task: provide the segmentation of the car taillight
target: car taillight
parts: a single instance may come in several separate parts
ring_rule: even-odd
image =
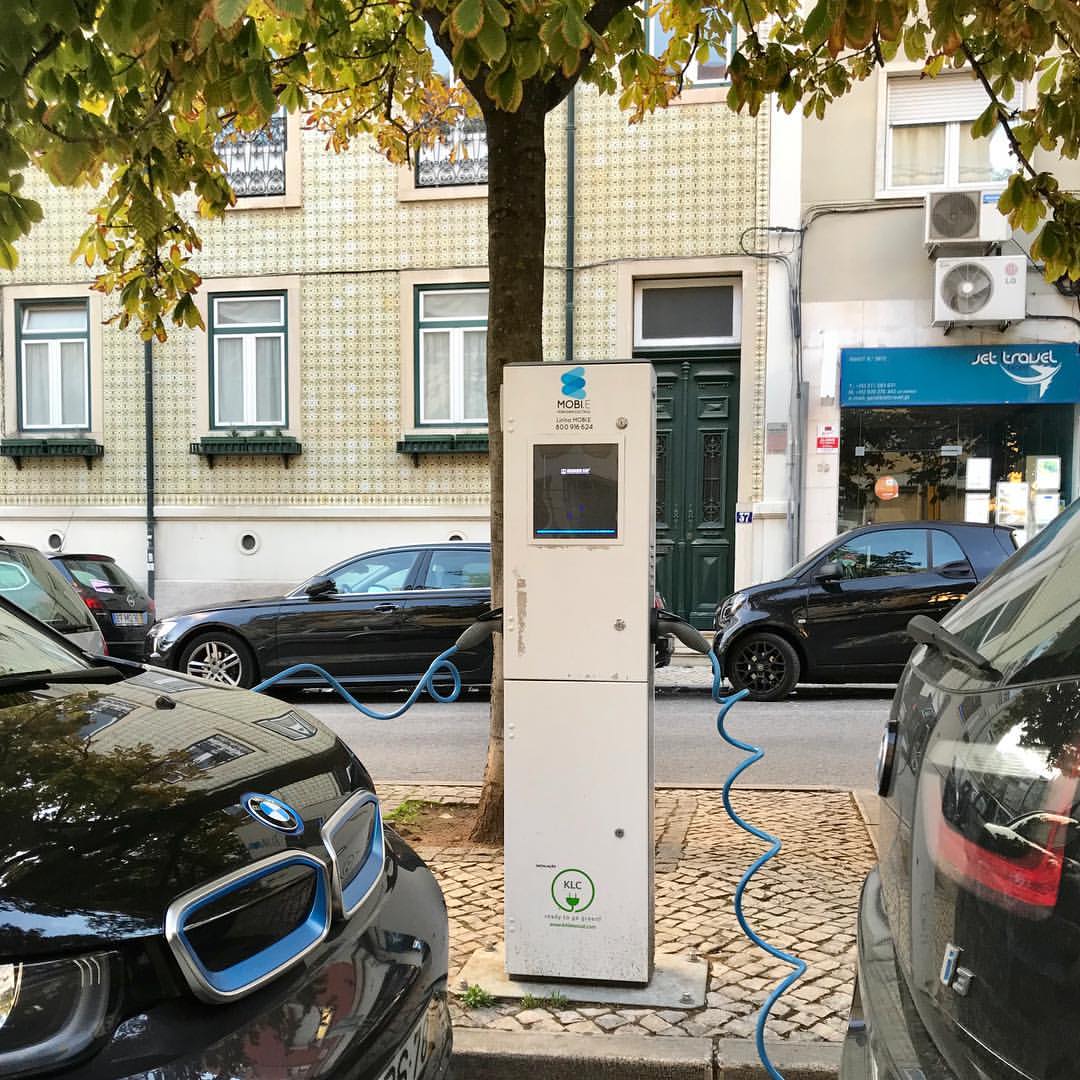
[[[101,600],[95,595],[91,594],[83,593],[82,598],[86,607],[93,612],[101,611],[105,611],[105,606]]]
[[[1058,776],[1044,782],[1044,807],[1009,820],[992,820],[995,808],[1002,805],[995,800],[989,783],[985,787],[973,782],[973,775],[966,771],[957,782],[955,771],[944,779],[934,769],[925,770],[920,783],[922,815],[927,848],[936,868],[969,892],[1029,919],[1048,918],[1058,901],[1068,829],[1077,823],[1069,814],[1076,794],[1076,778]]]

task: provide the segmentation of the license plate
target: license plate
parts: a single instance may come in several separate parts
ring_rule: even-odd
[[[415,1080],[421,1074],[430,1052],[430,1045],[428,1031],[428,1013],[427,1010],[394,1054],[390,1062],[379,1076],[379,1080]]]
[[[113,612],[112,617],[114,625],[121,626],[140,626],[145,624],[146,614],[142,612]]]

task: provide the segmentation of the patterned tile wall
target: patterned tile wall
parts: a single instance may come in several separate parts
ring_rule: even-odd
[[[400,433],[399,270],[484,266],[486,259],[486,199],[398,202],[398,171],[363,143],[338,156],[324,150],[322,136],[308,131],[303,135],[303,207],[235,212],[201,226],[204,248],[195,265],[205,277],[286,273],[303,275],[301,316],[302,454],[285,469],[279,459],[220,459],[213,469],[187,449],[196,431],[196,369],[208,361],[204,334],[175,330],[165,345],[155,345],[157,487],[162,505],[468,505],[486,499],[487,463],[484,455],[426,456],[418,467],[393,447]],[[583,89],[577,107],[577,238],[576,357],[611,357],[615,349],[616,259],[736,254],[741,230],[764,219],[766,122],[736,117],[722,104],[680,106],[630,127],[613,102]],[[81,461],[29,462],[21,471],[0,459],[0,504],[139,505],[143,494],[142,347],[135,333],[105,328],[105,456],[88,471]],[[45,205],[46,218],[22,248],[18,272],[0,275],[2,284],[86,281],[89,271],[68,259],[93,196],[51,189],[37,176],[27,184]],[[562,358],[564,350],[565,172],[565,107],[550,116],[548,128],[548,210],[544,330],[545,359]],[[764,311],[752,332],[763,359]]]

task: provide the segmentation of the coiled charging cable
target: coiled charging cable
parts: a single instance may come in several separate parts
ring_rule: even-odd
[[[765,756],[762,749],[735,738],[726,731],[725,720],[734,704],[747,696],[748,691],[742,690],[725,697],[721,690],[723,679],[721,664],[715,651],[700,632],[673,613],[658,609],[654,615],[654,635],[672,633],[691,649],[709,656],[713,672],[712,697],[721,706],[717,719],[717,732],[730,745],[749,754],[728,775],[722,789],[722,801],[729,818],[744,831],[769,844],[769,848],[750,865],[740,878],[734,894],[734,911],[740,927],[748,939],[768,954],[792,966],[793,970],[769,994],[758,1013],[755,1036],[756,1047],[760,1061],[772,1080],[785,1080],[771,1062],[765,1047],[765,1027],[770,1012],[784,992],[805,973],[807,965],[803,960],[768,943],[750,926],[743,911],[744,892],[753,875],[782,849],[781,840],[746,821],[736,813],[731,803],[731,788],[739,776]]]
[[[765,1028],[770,1012],[783,993],[806,972],[807,965],[803,960],[776,947],[763,939],[749,924],[743,910],[743,898],[746,887],[754,874],[779,852],[782,846],[780,839],[744,820],[733,808],[731,802],[731,788],[738,777],[764,757],[764,750],[735,738],[725,728],[726,716],[735,704],[747,696],[748,690],[743,690],[726,697],[721,694],[722,672],[719,660],[714,651],[708,650],[713,670],[713,698],[721,706],[717,719],[717,730],[724,742],[750,755],[737,764],[725,780],[722,790],[722,801],[729,818],[744,831],[769,844],[769,848],[746,869],[737,885],[734,896],[734,909],[737,920],[746,937],[768,954],[792,966],[793,970],[772,990],[759,1010],[756,1027],[755,1040],[759,1059],[772,1080],[783,1080],[783,1076],[771,1062],[765,1047]]]
[[[452,703],[459,699],[462,687],[460,671],[450,658],[458,652],[474,649],[501,628],[502,609],[495,609],[484,614],[461,634],[453,646],[439,654],[431,663],[403,704],[390,712],[379,712],[360,702],[331,674],[323,668],[313,664],[305,663],[294,665],[264,680],[252,688],[254,692],[261,692],[295,675],[306,672],[316,675],[336,691],[347,703],[367,717],[379,720],[394,720],[409,710],[425,690],[437,703]],[[452,685],[448,693],[439,689],[434,682],[439,674],[450,677]]]

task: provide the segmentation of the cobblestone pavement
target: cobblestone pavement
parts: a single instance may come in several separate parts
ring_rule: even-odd
[[[683,1010],[564,1005],[560,1008],[525,1008],[520,1001],[500,1002],[489,1008],[466,1010],[452,1002],[455,1026],[570,1033],[740,1037],[753,1035],[756,1011],[774,984],[791,969],[758,950],[742,936],[732,910],[734,887],[745,868],[764,846],[732,824],[723,810],[719,790],[659,789],[656,794],[656,952],[706,957],[711,969],[706,1008]],[[839,1041],[843,1038],[852,989],[857,902],[862,881],[874,862],[874,852],[851,796],[845,792],[750,789],[734,794],[733,805],[747,820],[782,838],[784,850],[755,876],[745,896],[744,910],[751,925],[768,941],[807,960],[808,971],[775,1006],[767,1030],[775,1039]],[[503,917],[502,849],[475,847],[416,847],[440,880],[450,913],[450,986],[474,951],[501,942]],[[476,802],[479,787],[393,786],[379,790],[387,814],[408,797],[444,803]]]

